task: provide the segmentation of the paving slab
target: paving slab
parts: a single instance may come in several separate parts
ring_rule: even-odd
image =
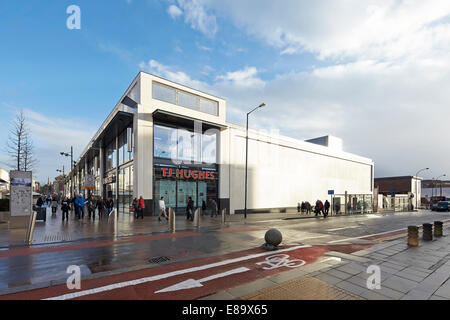
[[[381,285],[404,293],[408,293],[411,290],[418,285],[418,283],[407,279],[401,278],[395,275],[392,276],[383,281]]]

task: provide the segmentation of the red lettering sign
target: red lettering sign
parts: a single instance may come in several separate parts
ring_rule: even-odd
[[[184,169],[176,169],[176,177],[179,178],[183,178],[187,179],[191,178],[201,180],[214,180],[215,178],[215,173],[211,171],[190,170]],[[171,177],[172,175],[172,169],[164,168],[162,168],[162,176],[165,177]]]

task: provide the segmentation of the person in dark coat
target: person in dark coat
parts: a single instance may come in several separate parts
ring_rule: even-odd
[[[327,201],[329,200],[326,200],[324,206],[324,216],[326,217],[328,215],[330,206],[330,202]]]
[[[207,209],[206,201],[204,200],[202,200],[202,217],[205,213],[205,212]]]
[[[65,219],[69,220],[68,218],[68,214],[70,207],[70,199],[69,201],[68,197],[64,197],[64,198],[61,203],[62,217],[62,221],[66,220]]]
[[[136,198],[134,198],[132,204],[132,206],[134,214],[134,218],[137,219],[138,217],[138,199]]]
[[[104,212],[105,206],[105,205],[104,201],[102,197],[100,197],[97,202],[97,207],[98,211],[99,219],[101,219]]]
[[[39,197],[36,204],[38,207],[42,207],[43,203],[44,203],[42,199],[42,197]]]
[[[194,204],[194,203],[191,196],[190,198],[189,196],[186,210],[187,214],[187,219],[193,220]]]
[[[306,214],[308,214],[308,216],[311,212],[311,204],[307,201],[306,200],[305,206]]]
[[[113,211],[114,207],[114,202],[112,198],[108,198],[106,201],[106,206],[108,215]]]
[[[211,210],[211,217],[215,216],[216,217],[218,216],[218,212],[217,214],[218,209],[216,201],[214,199],[210,199],[209,202],[209,206]]]

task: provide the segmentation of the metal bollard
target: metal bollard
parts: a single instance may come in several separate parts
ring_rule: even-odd
[[[420,229],[416,226],[408,226],[408,245],[411,246],[418,246],[419,242],[419,233],[418,229]]]
[[[443,235],[443,222],[439,221],[434,221],[434,236],[437,237],[442,237]]]
[[[169,226],[169,231],[174,233],[176,231],[175,224],[175,214],[172,208],[169,208],[169,221],[168,228]]]
[[[194,215],[193,224],[194,226],[199,227],[200,225],[200,214],[199,209],[197,209],[194,211]]]
[[[427,241],[431,241],[433,240],[432,225],[433,224],[428,223],[424,223],[423,226],[423,240]]]
[[[226,209],[222,209],[221,212],[221,221],[223,225],[225,222]]]
[[[35,225],[37,213],[36,211],[32,211],[32,213],[30,216],[30,220],[27,232],[26,241],[27,244],[32,244],[33,237]]]

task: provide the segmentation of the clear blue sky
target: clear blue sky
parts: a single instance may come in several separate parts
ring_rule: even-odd
[[[5,125],[0,128],[0,137],[6,141],[9,121],[19,109],[25,109],[35,136],[36,151],[40,159],[37,176],[43,182],[56,176],[55,168],[70,164],[59,156],[60,149],[74,144],[76,157],[128,86],[139,70],[145,70],[173,80],[208,90],[228,100],[228,120],[242,123],[244,112],[263,101],[270,107],[254,118],[254,126],[279,129],[283,133],[302,140],[324,134],[332,134],[343,138],[346,150],[375,160],[378,175],[408,174],[424,166],[421,158],[410,159],[397,149],[401,144],[407,152],[427,147],[425,143],[414,146],[410,138],[434,140],[442,135],[432,127],[421,127],[422,135],[412,131],[398,136],[393,127],[420,119],[424,105],[439,113],[449,95],[434,91],[437,83],[448,83],[448,24],[449,10],[446,0],[432,6],[412,8],[401,1],[396,5],[389,3],[374,7],[370,1],[363,5],[358,1],[345,7],[327,0],[318,5],[308,1],[286,1],[282,7],[274,1],[145,0],[9,1],[0,2],[0,115]],[[81,8],[81,30],[68,30],[66,8],[73,3]],[[450,168],[434,159],[424,165],[438,168],[435,175]],[[437,64],[425,65],[431,56]],[[0,157],[2,164],[7,160],[3,151]],[[411,46],[419,41],[421,50]],[[398,143],[391,142],[394,132]],[[405,10],[412,19],[404,19]],[[407,161],[411,167],[402,166]]]

